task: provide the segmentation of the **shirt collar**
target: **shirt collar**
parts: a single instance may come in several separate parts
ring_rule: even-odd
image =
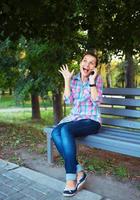
[[[74,79],[77,80],[81,81],[82,83],[81,78],[81,73],[79,72],[78,74],[74,76]],[[90,81],[89,80],[89,78],[88,78],[86,82]]]
[[[81,81],[81,73],[80,72],[74,76],[73,79]],[[95,81],[97,80],[98,74],[97,77],[96,76]],[[90,81],[89,80],[89,78],[88,78],[86,82]]]
[[[81,76],[80,72],[74,76],[73,79],[81,81],[79,80],[81,80]]]

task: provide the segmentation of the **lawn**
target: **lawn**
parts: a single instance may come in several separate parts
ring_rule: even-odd
[[[48,126],[53,124],[53,115],[52,108],[48,108],[47,110],[41,110],[41,115],[42,119],[40,120],[32,120],[31,117],[32,114],[31,111],[26,110],[15,112],[0,112],[0,121],[3,122],[7,122],[17,124],[26,124],[31,125],[35,127],[39,127],[41,128],[45,126]]]
[[[8,108],[15,107],[26,108],[24,107],[28,108],[31,107],[31,102],[29,98],[25,99],[27,100],[21,101],[17,100],[14,95],[10,95],[6,94],[5,95],[1,95],[0,98],[0,108]],[[52,106],[51,97],[50,99],[49,95],[47,99],[41,99],[40,97],[40,106],[45,108],[50,107]]]
[[[4,108],[15,107],[16,106],[16,102],[13,96],[7,95],[3,95],[5,96],[0,96],[0,108]]]

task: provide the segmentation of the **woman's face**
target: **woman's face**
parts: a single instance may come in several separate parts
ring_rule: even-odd
[[[94,56],[90,55],[86,54],[88,55],[85,55],[80,64],[80,71],[83,78],[87,78],[90,74],[95,68],[96,64],[96,58]]]

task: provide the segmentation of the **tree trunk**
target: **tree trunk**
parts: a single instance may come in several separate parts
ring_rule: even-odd
[[[36,93],[32,93],[31,96],[32,110],[32,119],[41,119],[40,108],[39,101],[39,97]]]
[[[2,90],[2,95],[5,95],[5,90]]]
[[[9,95],[12,95],[12,88],[9,88]]]
[[[56,91],[58,92],[53,92],[53,105],[54,119],[54,124],[56,124],[61,120],[63,116],[62,101],[62,96],[61,91]]]
[[[133,61],[132,54],[128,52],[126,52],[125,55],[126,64],[125,69],[125,76],[126,88],[133,88],[135,84],[134,83],[134,66]],[[124,108],[129,109],[133,109],[135,110],[136,108],[131,106],[127,106]],[[130,95],[127,95],[126,98],[135,98]]]
[[[111,75],[110,70],[110,65],[109,62],[106,66],[106,76],[107,88],[110,88],[111,86],[111,78],[110,73]]]
[[[126,88],[133,88],[134,86],[134,68],[132,54],[128,52],[126,52],[125,57],[126,62],[125,71],[125,76]]]

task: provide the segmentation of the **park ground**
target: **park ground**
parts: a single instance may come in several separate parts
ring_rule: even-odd
[[[84,166],[89,176],[88,181],[86,187],[89,190],[107,197],[114,200],[127,200],[125,199],[139,200],[140,196],[140,159],[130,157],[95,149],[91,149],[80,145],[79,150],[79,160]],[[16,123],[0,122],[0,158],[34,170],[53,177],[63,181],[65,181],[65,175],[63,165],[63,160],[59,156],[56,150],[54,148],[55,156],[55,161],[53,166],[49,166],[47,163],[46,150],[46,138],[43,133],[44,122],[26,122],[21,120],[22,123]],[[119,197],[116,195],[119,194]]]
[[[55,154],[54,158],[54,165],[50,167],[47,163],[46,150],[46,138],[43,132],[43,128],[46,126],[52,125],[53,121],[53,117],[52,108],[42,108],[41,110],[42,120],[36,121],[31,120],[31,112],[30,108],[25,108],[10,108],[0,109],[0,158],[18,164],[18,165],[27,167],[59,179],[65,181],[63,164],[63,160],[59,156],[56,150],[54,149]],[[98,149],[93,149],[80,145],[78,154],[79,156],[79,160],[84,166],[89,176],[87,186],[88,189],[95,192],[105,194],[103,195],[108,196],[108,191],[110,194],[110,199],[111,197],[115,200],[114,194],[116,196],[115,192],[116,188],[119,188],[119,200],[125,200],[123,194],[127,192],[126,199],[128,195],[133,197],[129,199],[135,200],[140,199],[140,159],[123,155],[100,150]]]

